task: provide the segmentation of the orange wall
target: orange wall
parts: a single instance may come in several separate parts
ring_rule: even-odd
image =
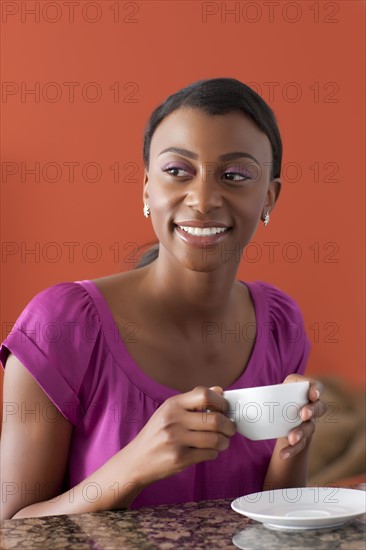
[[[268,227],[261,225],[241,264],[237,278],[269,281],[292,295],[301,306],[313,348],[309,368],[313,374],[336,374],[356,385],[364,382],[364,185],[364,71],[363,67],[364,3],[357,1],[319,2],[251,2],[119,1],[80,2],[72,10],[62,2],[27,2],[2,1],[2,145],[1,215],[2,249],[1,324],[2,340],[28,301],[40,290],[58,282],[99,277],[131,268],[137,247],[155,238],[150,223],[142,214],[142,134],[150,111],[172,93],[195,80],[222,76],[233,77],[251,84],[268,101],[278,117],[284,143],[283,190]],[[37,166],[40,172],[39,181],[28,171]],[[228,11],[236,6],[236,14]]]

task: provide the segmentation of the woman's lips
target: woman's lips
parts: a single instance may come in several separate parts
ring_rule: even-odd
[[[216,245],[226,239],[228,233],[230,233],[231,229],[230,227],[226,228],[223,232],[211,235],[197,236],[199,235],[192,235],[183,230],[179,226],[175,225],[175,230],[177,234],[181,240],[193,247],[199,248]]]

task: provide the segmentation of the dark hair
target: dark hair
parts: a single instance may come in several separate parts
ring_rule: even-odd
[[[272,150],[272,160],[271,179],[280,177],[282,158],[282,142],[274,113],[264,100],[252,89],[240,81],[232,78],[216,78],[207,80],[199,80],[171,95],[152,112],[145,129],[143,144],[143,158],[146,169],[149,170],[150,148],[152,137],[156,129],[163,119],[174,111],[182,107],[198,109],[209,115],[219,115],[228,113],[236,110],[240,110],[254,121],[260,130],[266,134],[270,142]],[[159,242],[152,247],[152,248],[142,255],[135,268],[142,267],[157,259],[159,250]]]

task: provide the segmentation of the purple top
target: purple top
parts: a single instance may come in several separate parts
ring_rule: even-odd
[[[91,280],[58,283],[38,293],[24,309],[0,349],[0,360],[4,366],[10,350],[29,371],[63,415],[74,425],[63,491],[72,488],[91,474],[134,438],[161,404],[169,397],[181,393],[149,378],[133,360],[122,339],[109,307],[95,284]],[[231,438],[229,449],[220,452],[217,459],[190,466],[180,473],[152,484],[143,490],[132,504],[131,508],[153,505],[224,498],[234,498],[262,490],[264,479],[276,440],[252,441],[237,433]],[[250,359],[245,370],[227,390],[281,383],[289,373],[304,373],[311,343],[306,334],[300,309],[292,298],[268,283],[258,281],[245,284],[249,289],[255,308],[257,327],[257,334]],[[248,339],[254,331],[248,331]]]

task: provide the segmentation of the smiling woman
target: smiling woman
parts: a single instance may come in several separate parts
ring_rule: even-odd
[[[250,441],[236,431],[223,391],[303,380],[310,347],[300,310],[294,300],[272,285],[260,281],[247,283],[235,279],[241,256],[261,220],[266,224],[280,194],[281,140],[272,111],[254,91],[236,79],[220,78],[196,82],[171,96],[153,112],[145,131],[143,152],[145,165],[143,196],[145,217],[150,216],[159,244],[145,255],[135,270],[93,280],[62,282],[40,292],[25,308],[0,350],[0,359],[5,369],[4,402],[13,405],[11,411],[5,411],[2,437],[1,480],[3,491],[2,518],[23,517],[83,512],[217,498],[234,498],[270,487],[276,488],[305,485],[307,453],[317,418],[324,413],[320,384],[310,378],[308,402],[301,410],[302,423],[283,438],[276,440]],[[23,413],[35,409],[39,415]]]

